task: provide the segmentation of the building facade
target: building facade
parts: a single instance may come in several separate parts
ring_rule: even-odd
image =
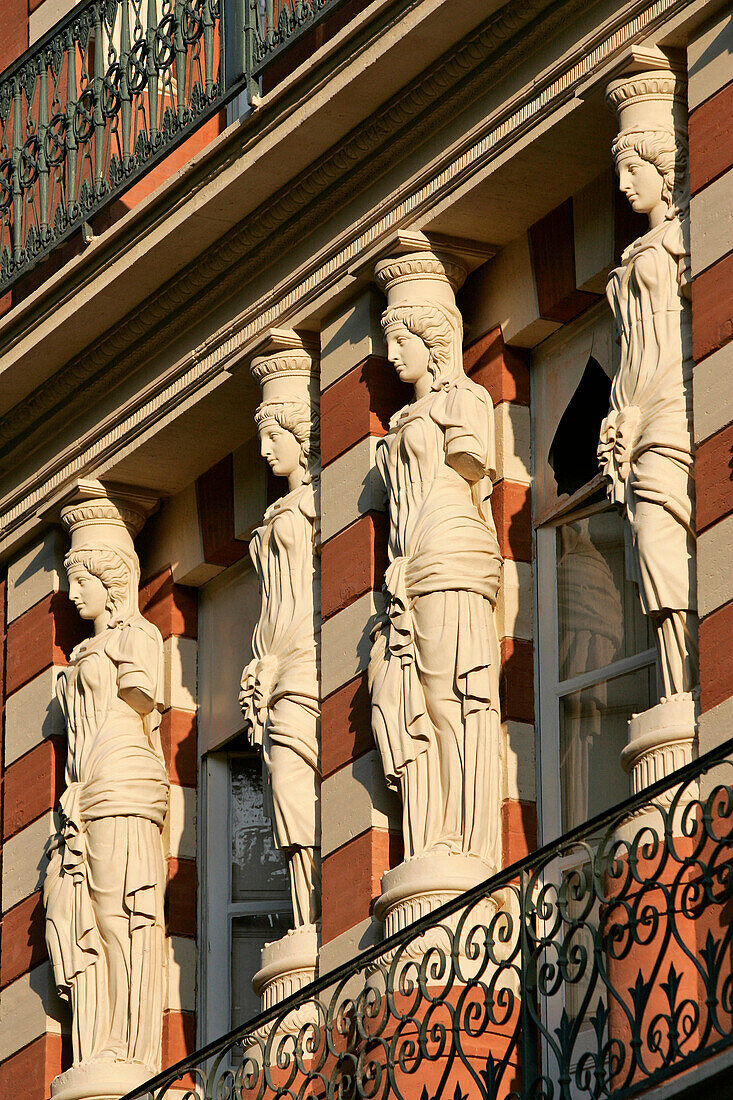
[[[733,8],[716,0],[326,1],[316,3],[11,0],[0,55],[0,540],[3,586],[0,924],[0,1095],[30,1100],[162,1096],[558,1097],[685,1096],[733,1091],[730,895],[733,531]]]

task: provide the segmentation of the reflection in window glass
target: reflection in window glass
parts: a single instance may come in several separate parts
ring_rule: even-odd
[[[281,938],[292,924],[289,913],[273,913],[269,914],[256,914],[234,917],[232,924],[232,983],[231,1027],[235,1027],[245,1022],[261,1010],[259,998],[254,994],[251,983],[252,977],[261,967],[261,950],[265,943]]]
[[[628,740],[628,722],[632,715],[653,705],[655,682],[655,666],[648,666],[637,671],[603,681],[583,690],[569,694],[560,700],[560,757],[562,804],[562,827],[565,832],[630,795],[629,781],[620,764],[621,753]]]
[[[259,757],[232,755],[230,760],[231,903],[233,908],[231,919],[231,1026],[235,1027],[260,1011],[260,1004],[252,989],[252,978],[261,966],[261,950],[265,944],[282,936],[293,925],[287,864],[282,852],[275,847],[272,834],[272,826],[264,811],[262,764]]]
[[[653,645],[649,622],[643,614],[635,586],[625,578],[624,526],[620,515],[614,510],[607,510],[596,514],[561,525],[557,532],[557,552],[559,673],[561,681],[601,668],[623,658],[642,652]]]
[[[289,899],[289,886],[287,866],[284,856],[274,845],[271,822],[265,817],[263,800],[262,764],[258,758],[241,756],[231,758],[231,833],[232,855],[232,902],[245,901],[263,897]]]

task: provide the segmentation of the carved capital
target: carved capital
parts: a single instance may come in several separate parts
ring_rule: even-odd
[[[316,344],[300,336],[291,330],[271,330],[264,343],[263,353],[252,360],[250,367],[251,373],[262,388],[263,405],[270,402],[305,401],[317,408],[319,391],[318,386],[319,357]]]
[[[389,307],[408,300],[417,301],[435,301],[455,308],[455,293],[465,280],[467,273],[465,268],[444,256],[433,252],[422,251],[380,261],[375,267],[375,279],[381,289],[387,296]]]
[[[618,116],[620,133],[645,132],[659,130],[665,130],[680,136],[686,134],[686,83],[682,74],[672,71],[649,71],[625,76],[610,83],[606,91],[606,103]]]
[[[125,549],[132,550],[132,539],[140,532],[145,521],[145,514],[127,503],[103,497],[68,505],[61,510],[61,523],[70,536],[73,550],[82,545],[89,545],[96,539],[101,539],[105,544],[118,543]]]

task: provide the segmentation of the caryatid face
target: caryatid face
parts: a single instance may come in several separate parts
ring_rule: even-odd
[[[388,358],[402,381],[414,385],[428,374],[429,349],[419,336],[409,331],[402,322],[389,327],[387,334],[387,346]]]
[[[616,168],[619,179],[619,189],[626,196],[634,212],[650,215],[658,206],[666,204],[662,196],[663,184],[663,177],[654,165],[640,157],[634,150],[620,152],[616,160]]]
[[[260,447],[261,455],[268,463],[276,476],[290,478],[297,470],[301,469],[301,444],[292,432],[284,428],[274,420],[266,420],[259,427]]]
[[[82,567],[77,567],[69,570],[69,598],[76,607],[81,619],[96,621],[105,613],[107,602],[107,591],[101,580]]]

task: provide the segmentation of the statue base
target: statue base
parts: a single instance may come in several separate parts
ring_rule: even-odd
[[[635,715],[628,721],[629,743],[622,751],[621,762],[624,769],[631,777],[632,793],[636,795],[652,784],[668,776],[675,770],[692,761],[696,751],[697,714],[696,701],[691,693],[679,693],[663,700],[648,710]]]
[[[417,855],[385,873],[381,878],[382,893],[375,906],[375,916],[384,923],[386,937],[390,936],[490,877],[494,870],[480,858],[436,850]]]
[[[382,893],[375,906],[375,916],[384,923],[385,938],[395,934],[476,886],[494,873],[493,868],[479,858],[440,850],[433,850],[413,857],[382,876]],[[468,910],[462,908],[398,948],[387,952],[380,960],[379,969],[394,965],[393,961],[398,955],[397,971],[418,964],[430,952],[436,959],[442,955],[449,963],[452,956],[461,972],[457,979],[470,980],[474,970],[485,964],[486,933],[491,927],[499,910],[504,908],[505,898],[497,896],[478,899]]]
[[[306,925],[289,931],[280,939],[266,944],[261,951],[261,968],[252,979],[253,990],[260,998],[263,1011],[272,1008],[289,996],[298,992],[315,978],[318,947],[318,925]],[[314,1021],[316,1014],[315,1006],[307,1002],[294,1008],[281,1019],[277,1020],[277,1032],[295,1034],[306,1024]],[[269,1034],[270,1026],[263,1031]]]
[[[253,976],[252,983],[254,991],[261,999],[263,1011],[272,1007],[314,980],[318,947],[317,925],[307,925],[289,931],[280,939],[266,944],[261,951],[261,969]]]
[[[119,1100],[132,1090],[140,1087],[157,1074],[159,1070],[140,1064],[108,1059],[100,1059],[93,1061],[79,1063],[56,1077],[51,1084],[51,1100]]]

